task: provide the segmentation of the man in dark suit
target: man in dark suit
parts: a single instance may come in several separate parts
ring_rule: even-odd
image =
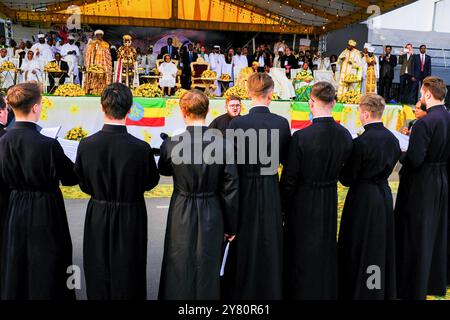
[[[292,54],[292,50],[288,47],[286,47],[285,51],[285,55],[280,59],[281,63],[281,68],[285,68],[286,70],[286,75],[289,79],[290,77],[290,70],[293,69],[298,69],[298,62],[296,57]],[[312,65],[313,64],[309,65],[312,66]]]
[[[55,60],[52,61],[57,63],[59,68],[62,72],[50,72],[48,73],[50,88],[50,93],[54,93],[55,89],[56,89],[55,84],[55,78],[59,78],[58,85],[58,86],[64,84],[67,77],[68,77],[69,67],[68,63],[62,60],[61,59],[61,54],[56,52],[55,56]]]
[[[399,64],[401,64],[400,79],[400,102],[405,103],[413,103],[413,96],[411,93],[413,89],[412,75],[413,71],[412,69],[413,55],[414,55],[413,50],[412,44],[408,43],[405,47],[400,54],[399,60]]]
[[[391,97],[390,95],[391,87],[394,76],[394,69],[397,64],[397,57],[391,54],[392,46],[388,45],[385,48],[385,53],[379,57],[380,72],[380,76],[379,85],[380,86],[379,93],[384,97],[386,101],[389,101]]]
[[[183,89],[189,90],[191,85],[191,63],[196,61],[198,57],[197,53],[193,51],[195,50],[192,43],[188,45],[188,49],[183,55],[181,58],[183,67],[182,70],[182,75],[183,75],[181,83]]]
[[[426,45],[421,45],[419,49],[420,53],[415,55],[412,63],[413,67],[412,68],[412,77],[414,92],[414,100],[417,100],[418,90],[422,83],[423,79],[431,75],[431,57],[426,54]]]
[[[160,53],[161,54],[157,57],[160,59],[166,54],[169,54],[171,58],[171,59],[178,60],[179,60],[180,57],[178,52],[178,48],[173,46],[173,40],[172,38],[168,38],[167,41],[167,46],[162,47]]]

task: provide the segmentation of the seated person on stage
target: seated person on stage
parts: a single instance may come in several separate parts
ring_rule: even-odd
[[[226,111],[228,112],[216,118],[210,123],[209,128],[213,128],[217,129],[221,131],[224,137],[226,133],[226,129],[228,129],[229,124],[234,117],[240,116],[241,108],[241,100],[239,97],[231,96],[226,99]]]
[[[422,101],[418,101],[415,106],[414,112],[415,116],[416,119],[413,120],[409,122],[408,127],[403,127],[401,133],[405,135],[410,135],[413,127],[416,122],[420,119],[427,115],[426,109],[426,105],[421,102]]]
[[[48,93],[53,93],[56,89],[55,82],[55,78],[59,78],[58,85],[58,86],[64,84],[67,77],[68,77],[69,67],[68,63],[64,61],[61,58],[61,54],[56,52],[55,56],[55,60],[52,62],[56,62],[59,68],[62,72],[49,72],[48,75],[50,88],[50,92]]]
[[[42,80],[42,72],[40,68],[39,62],[34,56],[34,52],[31,50],[27,52],[27,56],[25,60],[23,62],[21,66],[21,70],[23,74],[22,81],[23,82],[33,81],[37,82],[41,82]]]
[[[174,89],[176,82],[176,78],[178,70],[176,65],[171,60],[171,58],[169,54],[165,54],[167,55],[164,55],[164,61],[158,68],[158,70],[161,75],[161,77],[159,81],[159,83],[164,93],[165,91],[166,86],[168,90],[168,94],[170,97],[172,90],[173,87]]]

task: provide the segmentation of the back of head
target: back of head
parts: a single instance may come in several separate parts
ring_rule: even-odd
[[[381,119],[385,108],[385,102],[384,98],[376,94],[367,94],[362,97],[359,106],[361,110],[369,112],[371,116],[371,118],[376,119]]]
[[[131,90],[125,85],[121,83],[112,83],[105,88],[102,93],[101,100],[101,104],[104,112],[107,117],[117,120],[121,120],[125,118],[131,108],[133,101]]]
[[[259,73],[254,73],[248,78],[247,83],[248,91],[251,98],[262,98],[272,94],[274,87],[274,83],[272,79],[267,73],[261,73],[257,72]]]
[[[179,104],[182,111],[186,117],[193,119],[205,119],[209,110],[209,100],[207,96],[203,92],[196,89],[194,89],[185,93],[181,98]]]
[[[329,106],[333,107],[335,99],[336,99],[336,91],[333,85],[330,83],[323,81],[314,84],[311,91],[311,97],[314,97],[314,99],[318,100],[325,106]]]
[[[424,78],[422,85],[423,89],[430,92],[434,99],[441,101],[445,100],[447,93],[447,88],[445,83],[441,78],[432,76],[431,76]]]
[[[7,102],[12,108],[16,114],[23,115],[28,115],[31,111],[34,105],[38,104],[42,101],[41,92],[41,88],[39,84],[34,82],[28,82],[26,83],[18,84],[12,87],[8,90],[7,97]]]

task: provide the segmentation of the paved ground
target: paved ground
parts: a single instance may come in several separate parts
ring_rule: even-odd
[[[148,243],[147,272],[147,298],[153,300],[157,298],[161,265],[163,250],[163,246],[166,223],[169,202],[169,198],[156,198],[154,199],[146,199],[147,210],[148,214]],[[88,200],[65,200],[66,208],[73,246],[73,263],[79,266],[83,270],[82,254],[83,234],[84,223],[86,208]],[[82,289],[77,291],[77,299],[86,299],[86,295],[84,281],[84,273],[83,276]]]

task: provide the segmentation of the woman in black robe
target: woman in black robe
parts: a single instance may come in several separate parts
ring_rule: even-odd
[[[283,171],[281,180],[283,193],[283,203],[286,215],[285,232],[285,270],[286,292],[287,298],[298,300],[302,299],[311,300],[338,299],[337,279],[337,181],[343,165],[349,157],[352,149],[352,138],[350,133],[333,119],[331,111],[335,103],[335,90],[330,83],[318,82],[312,87],[310,107],[314,117],[312,125],[294,133],[289,151],[289,156],[287,164]]]
[[[250,134],[255,134],[255,141],[245,139],[245,143],[241,143],[236,140],[237,159],[244,153],[245,157],[243,163],[238,163],[240,189],[239,202],[239,215],[238,232],[235,241],[230,245],[229,258],[224,277],[225,293],[225,298],[236,300],[277,300],[282,299],[282,280],[283,272],[282,268],[283,246],[282,221],[281,200],[279,186],[278,168],[280,163],[284,163],[287,153],[291,135],[288,121],[284,118],[270,112],[269,107],[272,98],[273,86],[273,80],[265,73],[256,73],[248,78],[248,87],[253,106],[250,110],[248,115],[237,117],[231,121],[230,128],[235,130],[236,135],[240,129]],[[264,162],[259,152],[262,148],[266,148],[271,163]],[[266,142],[260,137],[266,136]],[[250,160],[254,155],[255,161]],[[243,142],[242,136],[239,141]]]
[[[401,151],[398,140],[389,130],[385,128],[381,120],[385,105],[383,97],[375,95],[368,95],[363,97],[360,103],[360,117],[365,129],[364,133],[355,139],[351,157],[344,166],[339,179],[343,185],[350,187],[346,199],[342,215],[338,242],[339,284],[340,297],[344,299],[380,300],[396,298],[394,214],[392,193],[388,183],[388,179],[401,155]],[[373,280],[369,279],[374,274]],[[368,287],[368,280],[371,287]]]
[[[91,196],[87,209],[84,233],[83,254],[87,296],[91,300],[146,299],[147,285],[147,212],[144,197],[144,192],[153,188],[158,184],[159,176],[151,147],[145,142],[138,139],[127,133],[125,121],[132,104],[132,93],[128,87],[120,83],[113,83],[103,91],[101,100],[102,109],[105,114],[105,124],[101,131],[82,140],[79,146],[75,168],[80,180],[80,188]]]
[[[433,295],[445,295],[447,280],[447,250],[448,206],[448,188],[447,165],[450,153],[450,115],[443,104],[447,91],[445,84],[441,79],[434,77],[424,79],[421,91],[422,100],[427,106],[427,115],[416,122],[412,131],[406,156],[401,159],[403,166],[400,172],[400,181],[395,210],[396,244],[396,254],[398,297],[404,299],[424,300],[428,294]]]
[[[238,178],[237,169],[234,164],[226,164],[223,158],[219,159],[221,163],[211,164],[202,156],[206,149],[212,143],[201,139],[208,129],[204,124],[209,104],[208,97],[199,91],[193,90],[184,95],[180,101],[181,110],[187,126],[186,131],[182,134],[165,140],[161,146],[158,167],[162,175],[173,176],[174,184],[174,190],[172,195],[168,214],[159,292],[159,299],[166,300],[203,300],[220,298],[220,271],[222,258],[221,254],[224,237],[231,241],[234,237],[236,230],[238,206]],[[219,131],[210,128],[218,133],[214,139],[221,140],[221,147],[227,146]],[[180,148],[183,148],[184,160],[178,157]]]
[[[16,121],[12,129],[0,139],[0,184],[11,191],[4,238],[2,265],[2,299],[75,299],[74,291],[68,288],[66,281],[69,276],[67,270],[72,264],[72,246],[62,194],[59,188],[60,181],[63,185],[77,185],[77,178],[73,170],[73,164],[65,155],[57,140],[43,136],[37,130],[36,122],[39,118],[42,107],[42,101],[39,85],[32,83],[23,83],[15,86],[8,91],[7,99],[16,114]]]

